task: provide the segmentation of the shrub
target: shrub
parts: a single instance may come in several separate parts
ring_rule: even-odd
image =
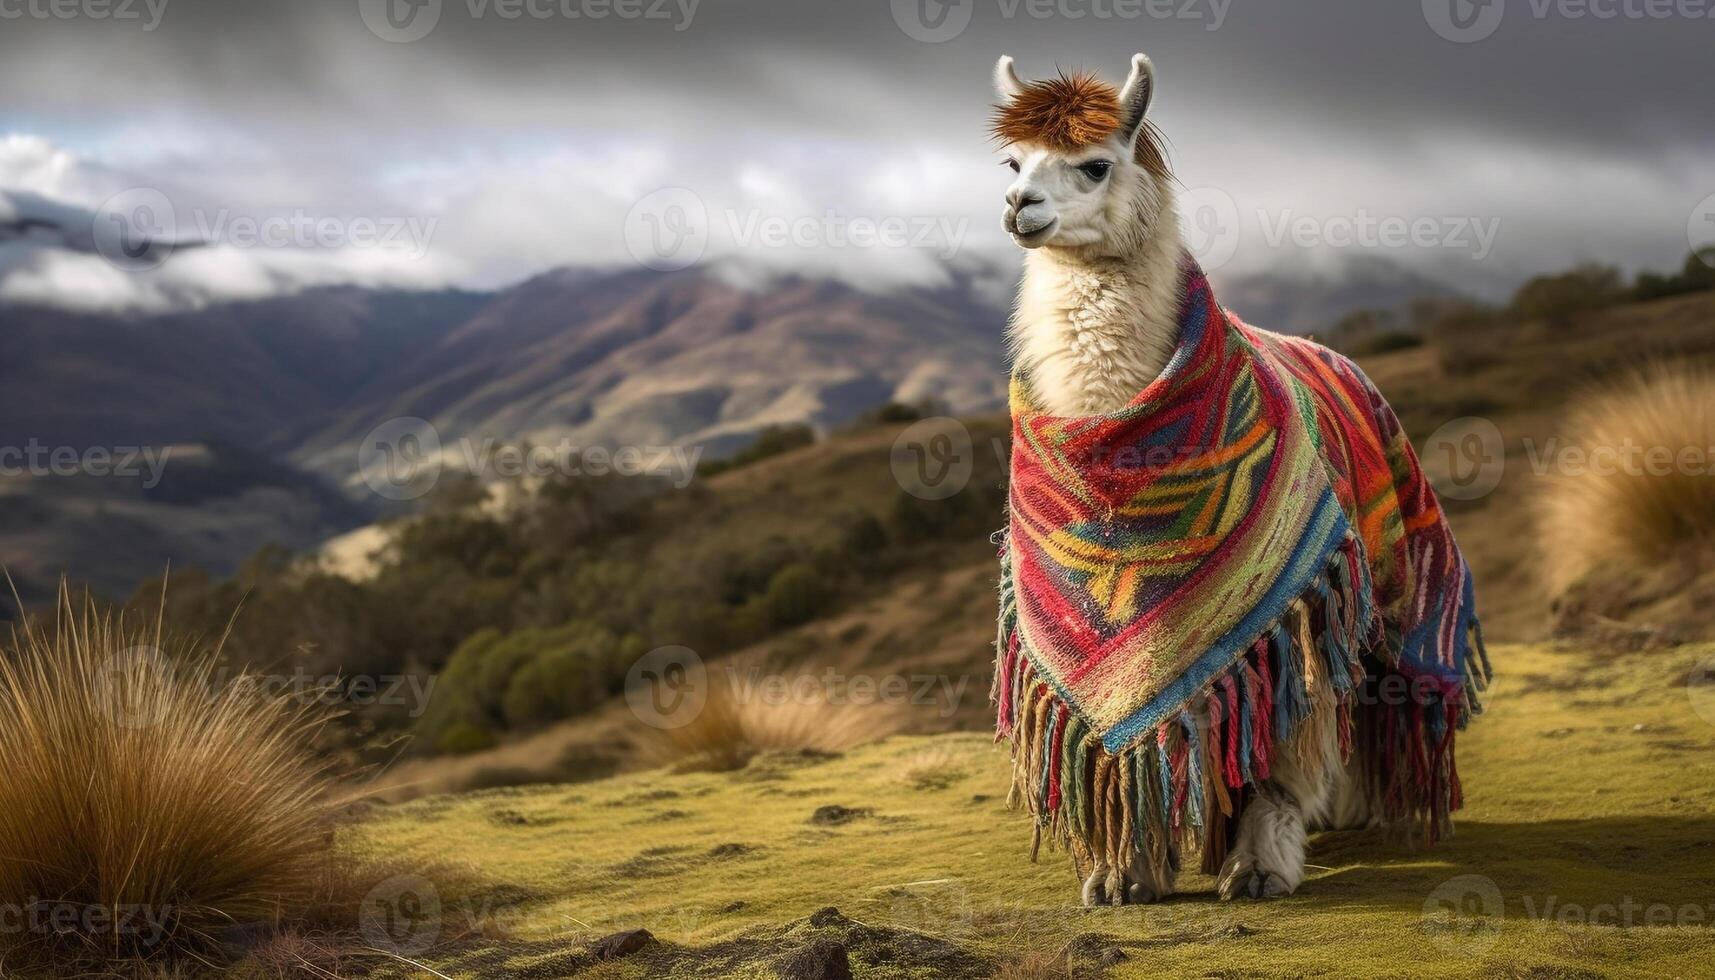
[[[510,728],[528,728],[575,716],[602,702],[619,689],[627,666],[643,652],[641,641],[631,637],[622,642],[614,633],[599,625],[581,621],[550,629],[531,628],[504,634],[491,628],[474,633],[452,656],[436,688],[433,700],[417,724],[417,735],[427,747],[456,752],[448,744],[481,748],[467,730],[486,732]]]
[[[1688,253],[1679,274],[1665,275],[1649,272],[1641,272],[1638,276],[1633,292],[1634,299],[1645,300],[1715,289],[1715,247],[1708,247]]]
[[[1529,319],[1541,318],[1560,323],[1577,313],[1609,306],[1626,298],[1627,292],[1621,281],[1619,270],[1612,267],[1587,264],[1557,275],[1541,276],[1528,280],[1515,294],[1511,303],[1512,312],[1519,317]]]
[[[68,916],[52,921],[68,927],[6,936],[26,953],[51,954],[58,968],[78,957],[128,957],[210,949],[218,929],[235,924],[281,923],[302,912],[328,862],[326,776],[307,748],[319,722],[310,700],[263,696],[247,678],[216,678],[218,650],[199,653],[163,639],[159,621],[141,630],[85,601],[79,610],[62,586],[52,629],[29,621],[15,629],[0,656],[0,752],[5,758],[0,798],[0,906]],[[151,929],[135,929],[138,918],[101,915],[112,908],[147,912]]]
[[[1432,313],[1425,310],[1417,311],[1425,317],[1423,332],[1435,346],[1439,363],[1450,374],[1462,374],[1488,366],[1501,358],[1503,353],[1495,342],[1495,330],[1501,319],[1493,310],[1474,303],[1447,303],[1439,306]]]
[[[772,577],[762,598],[766,606],[770,622],[776,627],[789,627],[808,622],[826,610],[833,600],[833,594],[825,581],[822,573],[808,563],[800,562],[784,567]]]
[[[491,733],[468,722],[460,721],[447,726],[435,741],[436,751],[452,754],[461,754],[485,750],[494,746],[495,740]]]
[[[822,684],[815,676],[786,679],[787,698],[771,697],[764,677],[708,671],[709,696],[698,711],[683,724],[639,731],[636,748],[642,760],[684,771],[728,771],[746,766],[757,755],[766,752],[838,752],[897,733],[905,729],[909,716],[903,708],[886,704],[864,704],[849,700],[833,702],[817,694]]]
[[[763,460],[815,442],[815,430],[808,425],[802,424],[766,426],[758,432],[752,443],[725,460],[711,460],[699,465],[697,475],[705,478]]]
[[[1541,538],[1551,585],[1558,590],[1600,570],[1620,574],[1643,571],[1680,558],[1701,558],[1715,549],[1715,476],[1711,475],[1710,447],[1715,447],[1715,372],[1659,364],[1638,371],[1622,381],[1589,394],[1572,411],[1565,426],[1567,448],[1582,451],[1584,462],[1575,473],[1567,466],[1552,474],[1541,504]]]

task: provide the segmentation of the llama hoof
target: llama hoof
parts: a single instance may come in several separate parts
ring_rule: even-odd
[[[1099,868],[1084,881],[1081,893],[1082,904],[1086,907],[1153,904],[1166,896],[1146,882],[1126,880],[1131,876],[1120,874],[1105,868]]]
[[[1105,869],[1099,868],[1085,880],[1081,890],[1081,902],[1084,907],[1095,907],[1109,904],[1110,898],[1107,886],[1107,873]]]
[[[1150,887],[1142,883],[1132,883],[1127,890],[1127,904],[1154,904],[1159,898]]]
[[[1282,897],[1292,894],[1294,887],[1285,877],[1255,867],[1235,855],[1228,863],[1218,881],[1218,894],[1223,901],[1237,898],[1266,899]]]

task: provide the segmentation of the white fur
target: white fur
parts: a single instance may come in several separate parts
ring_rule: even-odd
[[[1139,53],[1120,98],[1129,115],[1119,134],[1106,144],[1066,153],[1040,145],[1014,144],[1006,149],[1019,174],[1008,190],[1004,224],[1017,243],[1029,250],[1009,332],[1015,364],[1027,373],[1041,408],[1054,415],[1096,415],[1122,408],[1162,372],[1175,348],[1181,288],[1178,264],[1182,249],[1172,187],[1134,162],[1133,146],[1155,86],[1150,61]],[[1288,750],[1277,753],[1269,781],[1258,787],[1241,817],[1236,841],[1216,881],[1221,898],[1291,895],[1303,880],[1307,834],[1312,830],[1365,826],[1372,817],[1354,775],[1358,759],[1342,762],[1334,725],[1322,725],[1321,764],[1305,769]],[[1178,855],[1174,853],[1168,867],[1115,868],[1098,863],[1083,885],[1084,904],[1156,902],[1172,893]],[[997,88],[1006,99],[1021,87],[1010,57],[1003,57],[994,70]],[[1113,163],[1106,178],[1096,182],[1078,169],[1094,159]]]
[[[1138,55],[1122,101],[1133,114],[1109,142],[1065,153],[1042,145],[1015,143],[1006,149],[1019,174],[1008,190],[1003,223],[1016,242],[1029,250],[1009,334],[1015,364],[1026,372],[1044,411],[1064,415],[1098,414],[1124,406],[1162,372],[1174,348],[1180,290],[1177,270],[1181,248],[1172,186],[1135,162],[1133,149],[1154,85],[1147,58]],[[1005,97],[1017,81],[1009,57],[996,68],[997,86]],[[1107,161],[1113,166],[1105,178],[1096,182],[1078,169],[1093,161]]]

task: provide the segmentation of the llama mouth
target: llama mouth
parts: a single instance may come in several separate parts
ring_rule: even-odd
[[[1034,247],[1045,242],[1057,227],[1059,219],[1055,218],[1045,225],[1030,231],[1019,230],[1016,225],[1008,229],[1015,242],[1024,247]]]

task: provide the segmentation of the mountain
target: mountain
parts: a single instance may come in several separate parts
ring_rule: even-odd
[[[833,281],[787,278],[761,288],[733,283],[718,270],[688,270],[669,274],[630,272],[601,277],[565,270],[538,276],[493,298],[470,319],[421,347],[375,384],[355,392],[339,417],[303,439],[293,456],[311,470],[350,479],[357,440],[387,419],[410,416],[433,422],[441,440],[568,441],[570,445],[697,445],[716,456],[745,444],[766,424],[807,422],[826,429],[885,402],[932,399],[955,412],[983,411],[1003,404],[1005,383],[1001,338],[1004,315],[979,299],[971,280],[955,277],[946,288],[875,295]]]
[[[759,282],[708,269],[669,273],[552,271],[497,293],[382,291],[340,286],[165,314],[101,314],[13,304],[0,308],[0,448],[35,455],[0,456],[0,495],[12,509],[0,560],[26,573],[27,592],[67,571],[116,592],[169,561],[226,572],[267,542],[300,549],[372,519],[384,502],[365,492],[357,470],[357,443],[379,424],[404,415],[429,420],[446,447],[459,443],[690,446],[715,456],[745,444],[767,424],[807,422],[828,429],[887,401],[932,399],[961,414],[997,408],[1004,399],[1000,313],[983,300],[978,280],[954,273],[944,287],[874,294],[834,282],[790,278]],[[159,480],[94,472],[82,461],[91,452],[149,451],[164,458]],[[69,468],[29,463],[57,451],[77,457]]]
[[[26,470],[0,470],[0,494],[18,506],[3,559],[46,579],[68,567],[114,588],[168,560],[228,571],[264,542],[301,548],[368,521],[391,503],[368,493],[357,469],[363,437],[394,418],[430,421],[445,452],[462,460],[495,445],[682,447],[718,457],[747,444],[763,426],[799,422],[830,430],[887,401],[932,401],[959,415],[997,410],[1005,404],[1004,302],[1010,266],[949,268],[943,286],[875,292],[824,279],[760,276],[720,265],[668,273],[561,268],[496,292],[376,290],[342,285],[170,313],[103,314],[15,304],[0,306],[0,448],[201,448],[172,458],[159,485],[81,480]],[[1399,308],[1417,296],[1451,291],[1385,260],[1368,258],[1336,267],[1216,281],[1224,302],[1258,325],[1298,332],[1323,330],[1355,307]],[[202,487],[194,501],[172,493],[177,479]],[[44,229],[15,222],[7,234],[38,235]]]
[[[1425,297],[1458,297],[1462,291],[1381,256],[1359,254],[1316,263],[1284,264],[1264,273],[1224,278],[1217,273],[1211,277],[1221,302],[1250,324],[1285,333],[1325,335],[1345,315],[1360,309],[1385,310],[1402,315],[1413,300]]]

